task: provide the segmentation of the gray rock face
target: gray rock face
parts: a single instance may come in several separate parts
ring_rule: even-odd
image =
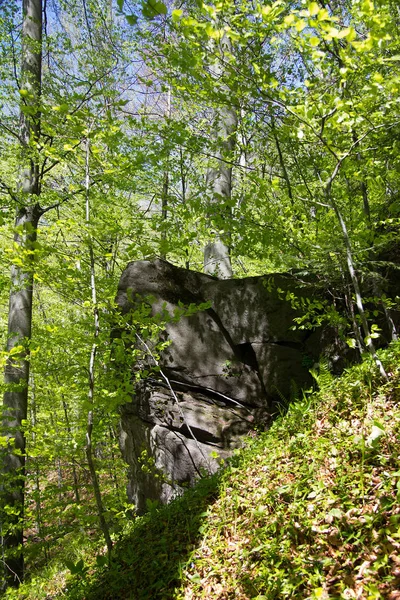
[[[129,469],[128,497],[141,513],[145,508],[147,499],[167,502],[198,478],[204,469],[211,472],[241,444],[241,438],[258,424],[267,422],[277,403],[290,399],[292,388],[310,384],[309,366],[319,356],[318,337],[305,330],[292,330],[293,320],[300,313],[291,304],[292,297],[306,298],[308,293],[291,275],[277,275],[236,280],[219,280],[207,275],[182,269],[160,260],[131,262],[122,275],[116,301],[125,316],[145,300],[150,301],[152,314],[173,314],[182,305],[209,303],[208,308],[166,323],[161,336],[171,343],[161,354],[159,362],[161,373],[151,369],[155,363],[149,354],[150,342],[146,341],[147,350],[139,340],[137,345],[149,355],[140,362],[147,365],[150,375],[138,384],[132,402],[121,407],[121,448]]]

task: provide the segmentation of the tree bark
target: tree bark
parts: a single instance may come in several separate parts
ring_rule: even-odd
[[[230,254],[230,236],[228,231],[221,234],[223,220],[232,212],[230,207],[232,191],[232,162],[235,148],[238,118],[236,109],[233,105],[223,104],[216,110],[215,123],[216,149],[215,154],[217,161],[217,166],[208,170],[206,182],[209,193],[208,211],[211,223],[214,219],[217,226],[213,239],[208,242],[204,250],[204,272],[224,279],[232,277],[232,270]],[[213,74],[216,80],[220,79],[223,68],[221,64],[224,53],[231,51],[231,43],[228,37],[224,35],[220,43],[220,62],[214,65]]]
[[[162,259],[167,260],[167,232],[168,206],[169,187],[170,177],[169,167],[170,151],[168,150],[166,161],[166,164],[163,176],[163,183],[161,197],[161,209],[162,227],[161,238],[161,250],[160,255]],[[165,113],[165,119],[169,122],[171,118],[171,89],[168,85],[167,96],[167,105]]]
[[[21,151],[23,166],[18,187],[18,207],[16,213],[14,242],[22,262],[12,266],[9,304],[7,350],[9,357],[5,370],[6,389],[3,400],[3,433],[8,439],[8,445],[2,457],[2,496],[1,500],[2,516],[1,522],[4,577],[3,587],[18,586],[23,579],[24,564],[22,550],[23,532],[25,456],[25,434],[22,426],[27,417],[29,370],[29,342],[31,338],[33,289],[34,251],[37,227],[42,211],[39,205],[40,183],[36,144],[40,136],[40,119],[42,20],[42,0],[23,0],[20,131]]]
[[[92,238],[90,235],[89,242],[90,272],[91,276],[90,284],[91,290],[94,321],[94,339],[91,350],[89,362],[89,379],[88,398],[89,408],[87,417],[86,440],[86,455],[91,477],[96,503],[100,526],[105,540],[108,552],[108,559],[111,560],[112,542],[108,526],[104,514],[104,509],[98,477],[94,460],[92,442],[92,437],[94,421],[94,403],[95,381],[95,365],[97,350],[97,341],[100,331],[99,313],[97,303],[97,294],[95,268],[95,263]],[[90,143],[88,137],[86,141],[86,159],[85,163],[86,169],[85,179],[86,205],[86,226],[90,226]]]

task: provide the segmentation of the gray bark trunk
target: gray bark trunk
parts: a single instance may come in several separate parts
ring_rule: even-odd
[[[229,218],[231,211],[230,207],[232,191],[232,163],[235,149],[238,118],[236,108],[225,104],[216,109],[215,125],[216,145],[215,155],[217,160],[217,166],[209,169],[207,175],[207,187],[209,191],[209,215],[211,223],[215,218],[217,226],[213,239],[208,242],[204,250],[204,272],[224,279],[232,277],[232,270],[230,254],[230,236],[228,231],[221,234],[223,221]],[[225,35],[220,42],[219,53],[222,59],[225,52],[231,52],[231,42]],[[213,75],[217,81],[221,76],[222,68],[220,62],[213,67]]]
[[[28,263],[24,268],[13,266],[11,272],[11,287],[9,305],[7,352],[11,353],[6,365],[4,378],[6,387],[3,399],[3,417],[2,430],[9,440],[9,444],[3,456],[2,465],[3,476],[1,506],[9,506],[12,510],[6,519],[1,518],[3,531],[2,544],[6,562],[4,576],[5,582],[16,587],[23,578],[23,558],[22,553],[23,531],[25,457],[25,435],[22,425],[27,418],[29,369],[29,349],[28,344],[31,337],[33,284],[33,264],[30,271]],[[15,233],[14,241],[23,250],[29,252],[35,240],[39,214],[36,206],[18,210],[15,225],[25,233]],[[27,262],[32,262],[32,258],[28,255]],[[8,556],[10,549],[13,555]]]
[[[11,287],[9,305],[7,350],[10,356],[5,369],[6,390],[3,400],[3,419],[2,428],[9,441],[8,446],[2,457],[1,539],[4,573],[3,586],[18,586],[23,577],[24,564],[22,550],[23,532],[25,456],[25,434],[23,430],[23,423],[27,418],[29,370],[29,341],[31,337],[33,289],[33,250],[38,222],[42,212],[38,202],[40,190],[39,168],[32,142],[38,140],[40,135],[41,52],[42,30],[42,0],[23,0],[22,52],[21,73],[21,89],[26,92],[22,97],[20,117],[20,137],[24,162],[19,184],[20,205],[17,210],[15,222],[16,231],[14,240],[24,260],[24,267],[14,265],[11,270]],[[9,507],[5,518],[4,511],[5,506]],[[24,110],[24,105],[30,108],[29,112]]]
[[[163,229],[161,235],[161,248],[160,257],[167,261],[167,229],[168,209],[169,181],[170,180],[169,165],[170,152],[168,152],[163,178],[163,183],[161,197],[161,213]],[[165,117],[168,122],[171,118],[171,89],[168,85],[167,98],[167,105],[165,113]]]

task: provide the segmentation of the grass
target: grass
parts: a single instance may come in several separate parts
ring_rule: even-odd
[[[17,598],[67,598],[71,600],[152,599],[208,600],[297,598],[400,599],[400,368],[400,344],[395,344],[380,355],[391,377],[388,383],[382,383],[369,360],[352,368],[338,380],[324,378],[324,387],[319,393],[309,394],[291,406],[287,414],[277,419],[269,431],[248,439],[247,447],[235,456],[229,466],[213,477],[204,479],[194,488],[165,508],[152,506],[148,514],[130,523],[129,529],[116,545],[112,567],[97,567],[93,549],[81,554],[83,569],[75,575],[58,574],[58,580],[47,579],[47,587],[38,594],[40,578],[20,588]]]

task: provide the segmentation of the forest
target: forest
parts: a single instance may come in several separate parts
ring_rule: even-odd
[[[131,401],[137,383],[149,376],[138,359],[134,341],[113,335],[127,325],[115,301],[121,275],[129,262],[160,259],[179,267],[225,280],[288,273],[313,284],[317,292],[291,326],[299,331],[328,327],[357,358],[353,379],[346,373],[341,387],[323,361],[313,377],[333,415],[336,411],[354,425],[360,405],[344,408],[343,397],[357,389],[367,403],[377,395],[376,411],[355,443],[360,461],[352,476],[370,465],[362,481],[362,514],[368,504],[367,481],[387,469],[397,486],[400,466],[391,455],[400,431],[396,402],[398,395],[399,258],[400,194],[400,8],[396,0],[217,0],[0,0],[0,391],[1,395],[0,466],[0,591],[8,598],[56,598],[56,588],[66,598],[66,573],[78,580],[75,598],[91,598],[85,586],[92,568],[111,572],[117,580],[118,545],[135,520],[135,507],[126,496],[127,469],[119,448],[121,406]],[[110,591],[108,598],[399,598],[400,560],[390,572],[388,557],[374,580],[364,586],[324,587],[327,575],[307,575],[308,584],[271,583],[266,574],[262,584],[241,583],[240,592],[229,591],[224,574],[211,589],[200,574],[186,576],[192,588],[173,592],[171,582],[137,583],[135,591]],[[391,548],[381,550],[386,557],[398,555],[398,487],[386,492],[393,500],[386,512]],[[161,328],[144,309],[135,311],[134,330],[150,341]],[[179,520],[179,508],[159,508],[149,500],[147,519],[156,518],[155,539],[166,539],[156,528],[169,519]],[[266,443],[285,445],[295,419],[290,411]],[[46,580],[65,573],[49,592],[37,581],[35,593],[21,591],[43,572]],[[208,511],[189,491],[181,510]],[[143,547],[151,554],[152,521],[143,521]],[[311,424],[310,405],[303,392],[302,401],[303,412],[300,421]],[[95,566],[87,567],[81,548],[91,548]],[[261,459],[260,441],[251,439],[249,452]],[[331,504],[329,526],[345,512]],[[384,429],[385,412],[391,415],[392,430]],[[363,557],[361,563],[367,571],[375,560]],[[205,497],[216,482],[203,483]],[[379,455],[376,439],[388,446]],[[263,552],[255,543],[253,556]],[[246,466],[250,458],[236,459]],[[280,485],[289,489],[291,478]]]

